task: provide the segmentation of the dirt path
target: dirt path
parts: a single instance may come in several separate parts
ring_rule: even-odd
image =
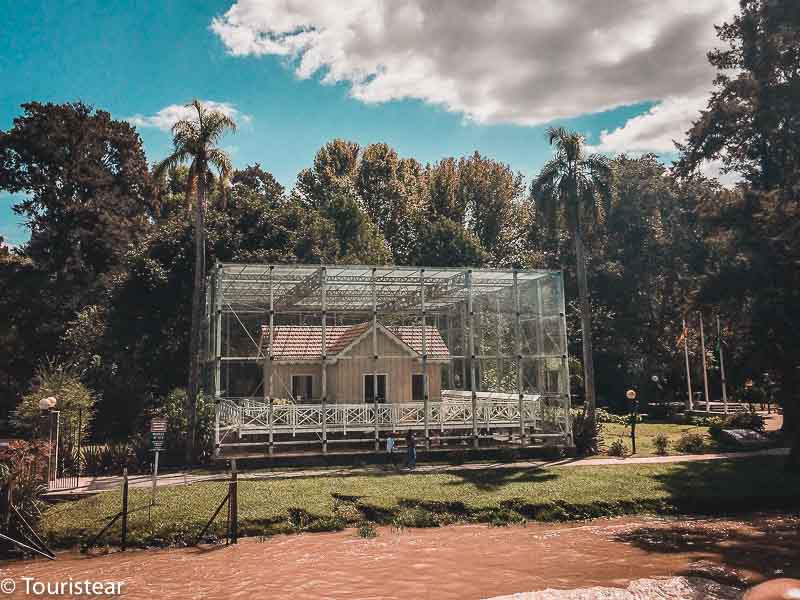
[[[298,600],[317,598],[432,598],[439,600],[493,597],[553,588],[561,590],[598,586],[625,588],[634,580],[682,575],[699,576],[737,587],[774,577],[800,577],[800,517],[768,514],[739,519],[679,519],[635,518],[604,519],[578,524],[531,524],[511,527],[457,526],[434,529],[378,530],[378,538],[362,540],[353,529],[344,532],[279,536],[263,540],[249,538],[234,546],[126,552],[88,557],[73,553],[60,554],[57,561],[23,561],[0,568],[0,578],[11,578],[21,585],[23,575],[44,582],[91,580],[123,582],[124,599],[166,599],[291,598]]]

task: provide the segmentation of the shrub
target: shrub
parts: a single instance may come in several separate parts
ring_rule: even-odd
[[[2,501],[5,502],[6,495],[5,491],[11,488],[11,501],[29,523],[36,528],[44,504],[41,500],[41,495],[46,489],[45,481],[47,472],[48,450],[46,443],[15,440],[0,448],[0,484],[2,488]]]
[[[435,515],[423,508],[417,507],[412,508],[402,508],[394,518],[392,524],[395,529],[400,529],[412,527],[423,528],[438,527],[439,523]]]
[[[628,453],[628,449],[623,440],[617,439],[610,445],[607,451],[608,455],[618,457],[623,457]]]
[[[598,454],[601,446],[601,440],[602,424],[598,421],[591,423],[588,419],[584,411],[571,412],[572,426],[576,454],[582,456]]]
[[[728,428],[749,429],[757,431],[763,431],[765,426],[764,417],[754,412],[739,412],[728,417]]]
[[[655,448],[656,454],[663,456],[668,453],[669,440],[667,436],[662,433],[658,433],[653,439],[653,443]]]
[[[167,421],[167,432],[165,444],[168,451],[181,454],[186,447],[189,430],[186,408],[187,392],[185,388],[176,388],[162,400],[161,407],[157,410]],[[197,436],[195,450],[201,459],[210,457],[213,453],[215,409],[215,404],[213,398],[202,394],[198,394],[196,409],[196,432]]]
[[[599,423],[607,423],[625,425],[629,424],[629,419],[627,415],[618,415],[610,412],[602,408],[596,408],[596,418]]]
[[[709,429],[709,434],[714,440],[719,440],[721,432],[724,429],[729,425],[727,419],[720,417],[711,417],[705,420],[705,424]]]
[[[377,537],[378,533],[374,526],[371,522],[365,521],[358,528],[358,533],[359,537],[367,539]]]
[[[682,435],[680,439],[676,442],[675,446],[678,451],[684,453],[697,453],[702,451],[705,445],[704,437],[698,433],[687,432]]]
[[[71,448],[77,445],[79,435],[78,426],[80,420],[80,437],[84,440],[89,430],[90,423],[94,415],[95,399],[93,392],[82,383],[76,368],[49,360],[35,372],[37,384],[34,390],[24,396],[11,417],[11,421],[17,430],[32,437],[40,437],[42,428],[48,426],[43,422],[41,410],[39,406],[40,400],[50,397],[56,397],[55,409],[60,411],[59,420],[62,425],[66,424],[66,428],[70,433],[70,439],[63,440],[63,448]]]

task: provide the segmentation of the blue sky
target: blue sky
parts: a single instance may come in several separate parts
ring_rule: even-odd
[[[385,2],[351,2],[358,10],[331,10],[332,3],[310,2],[300,11],[273,0],[128,2],[122,0],[30,2],[4,1],[0,38],[0,129],[10,128],[21,103],[32,100],[59,102],[82,100],[123,120],[139,116],[139,130],[150,162],[163,158],[170,148],[169,132],[152,125],[160,111],[196,98],[228,104],[240,119],[241,129],[224,141],[238,167],[257,161],[290,188],[298,171],[310,164],[317,149],[331,138],[342,137],[364,144],[381,141],[425,163],[477,151],[507,163],[530,176],[550,154],[542,132],[549,123],[565,124],[583,132],[598,149],[610,152],[655,150],[669,156],[667,141],[680,136],[710,87],[710,73],[701,52],[690,52],[695,68],[678,55],[686,45],[707,48],[713,35],[710,25],[731,9],[729,0],[714,0],[715,10],[689,10],[678,0],[672,27],[651,10],[629,10],[647,35],[618,44],[608,14],[585,17],[586,39],[595,40],[601,52],[582,46],[584,72],[566,78],[561,74],[574,63],[566,51],[554,48],[569,26],[574,36],[575,15],[558,13],[546,24],[528,11],[531,2],[504,2],[478,14],[457,2],[444,2],[434,10],[423,0],[410,0],[411,14],[383,14]],[[27,240],[26,227],[12,211],[13,197],[0,191],[0,233],[11,245]],[[692,76],[679,75],[659,66],[663,38],[676,46],[677,59]],[[691,18],[698,24],[693,38],[673,41],[674,33]],[[642,48],[652,48],[652,60],[642,61]],[[462,37],[471,30],[471,43],[466,49]],[[298,30],[312,35],[296,38]]]

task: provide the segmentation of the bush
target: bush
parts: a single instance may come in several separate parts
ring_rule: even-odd
[[[663,456],[667,455],[668,451],[669,441],[668,437],[662,433],[658,433],[653,439],[653,443],[655,448],[656,454]]]
[[[374,526],[371,522],[365,521],[358,528],[358,533],[359,537],[367,539],[377,537],[378,533]]]
[[[165,444],[168,451],[182,455],[186,447],[189,431],[189,427],[186,412],[187,391],[183,388],[176,388],[163,399],[160,408],[157,412],[167,420],[167,431]],[[213,398],[202,394],[198,394],[196,409],[196,432],[197,436],[195,448],[197,455],[201,460],[209,457],[213,454],[214,434],[215,405]]]
[[[79,373],[76,368],[49,360],[36,371],[36,388],[24,396],[11,417],[12,423],[18,431],[32,437],[39,437],[44,426],[44,436],[47,431],[39,405],[40,400],[50,397],[56,397],[55,409],[60,411],[59,420],[62,425],[66,424],[71,439],[63,440],[62,447],[70,450],[77,445],[78,438],[84,439],[89,431],[90,424],[94,416],[96,399],[92,391],[81,382]],[[80,436],[78,430],[79,419],[81,426]]]
[[[754,412],[741,412],[728,416],[728,428],[749,429],[757,431],[763,431],[765,426],[764,417]]]
[[[46,491],[48,448],[46,443],[15,440],[0,448],[0,487],[2,487],[0,502],[5,503],[6,497],[6,490],[11,489],[11,501],[20,512],[28,523],[36,528],[44,505],[40,495]],[[3,512],[9,509],[3,505]]]
[[[703,436],[698,433],[690,433],[688,432],[683,434],[675,445],[677,450],[682,453],[697,453],[702,451],[705,446],[705,441]]]
[[[602,408],[596,408],[596,418],[599,423],[607,423],[623,425],[629,425],[629,419],[628,415],[618,415],[610,412]]]
[[[600,450],[601,440],[602,424],[598,421],[591,423],[588,419],[584,411],[571,412],[572,426],[576,454],[582,456],[598,454]]]
[[[618,457],[623,457],[628,453],[628,449],[623,440],[617,439],[610,445],[607,451],[608,455]]]

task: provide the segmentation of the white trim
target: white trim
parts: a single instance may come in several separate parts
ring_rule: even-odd
[[[385,393],[384,404],[390,404],[389,399],[389,380],[388,373],[382,372],[378,372],[374,373],[370,372],[363,372],[361,375],[361,384],[362,392],[361,399],[364,404],[368,404],[366,397],[366,383],[365,378],[368,376],[373,376],[373,375],[385,377]],[[374,399],[372,404],[378,404]]]
[[[421,357],[421,355],[412,348],[398,336],[394,334],[387,328],[378,322],[377,327],[378,331],[382,331],[387,337],[405,350],[409,357]],[[336,355],[337,360],[340,358],[346,358],[346,354],[356,345],[365,339],[373,330],[373,326],[371,324],[370,327],[357,337],[352,340],[349,344],[337,352]]]

